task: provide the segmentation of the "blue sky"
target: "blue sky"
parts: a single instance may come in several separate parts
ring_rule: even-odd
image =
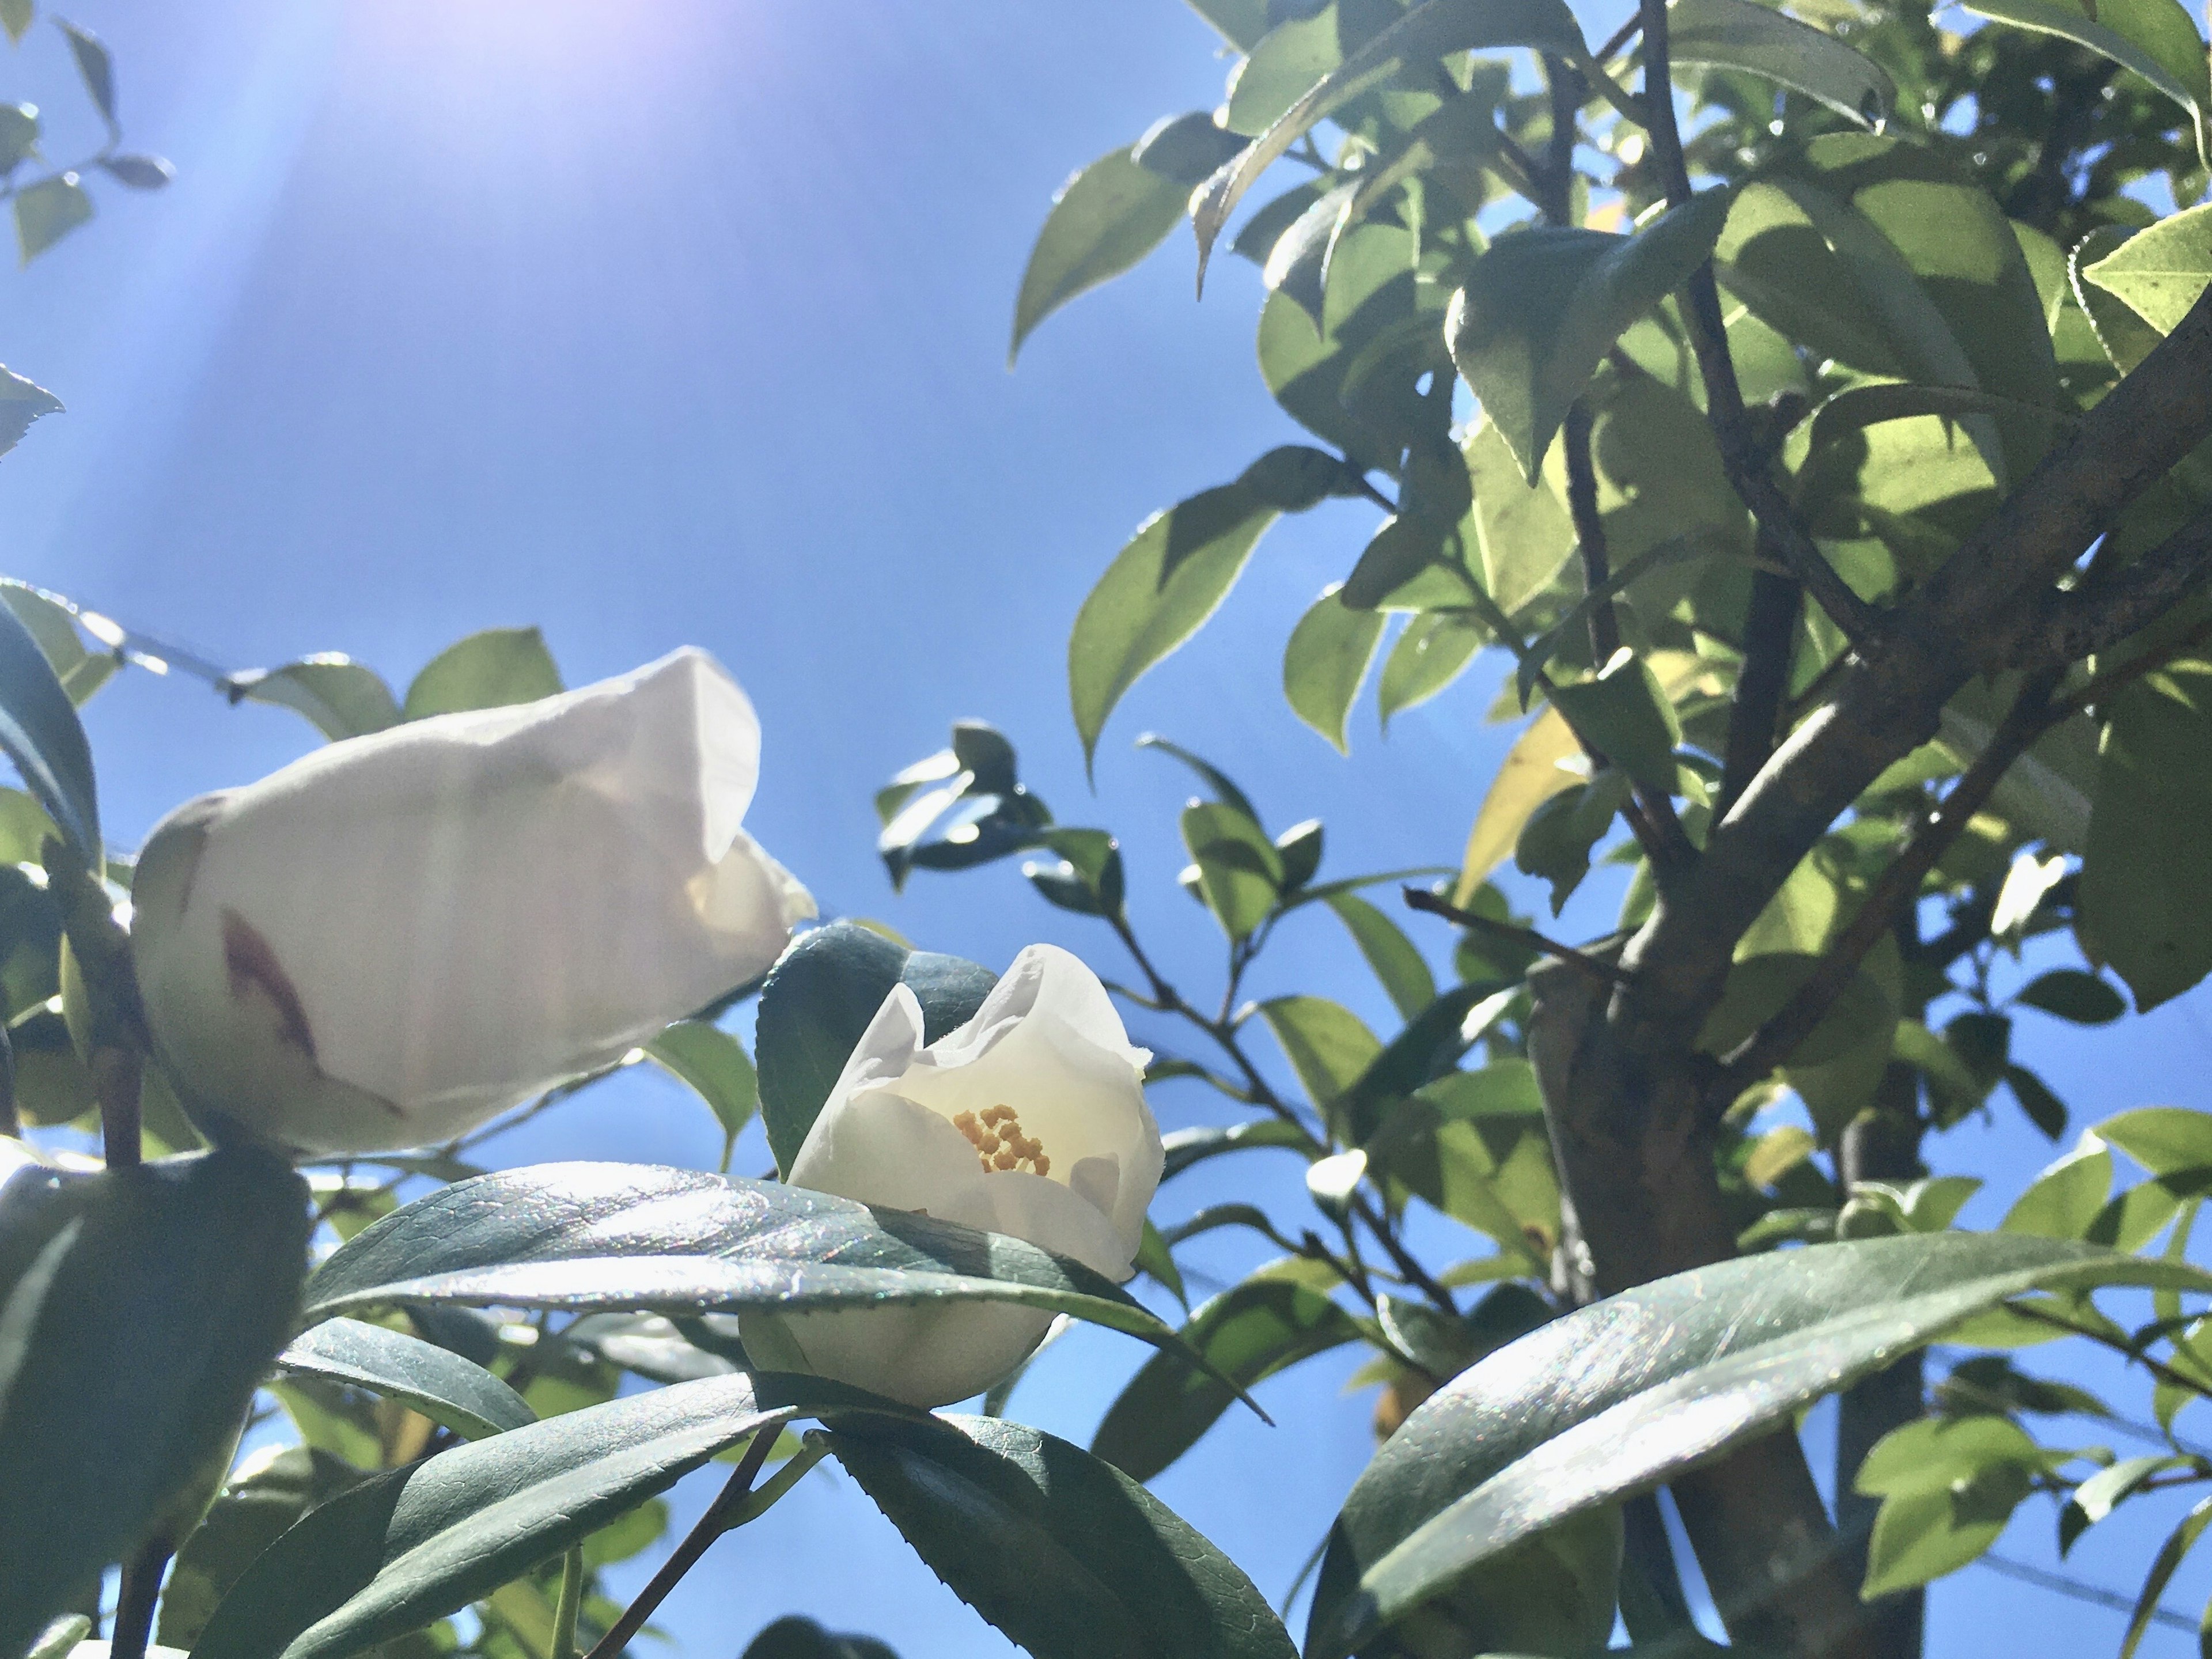
[[[1033,938],[1065,942],[1111,971],[1111,942],[1041,903],[1009,869],[891,892],[873,856],[869,791],[970,714],[1000,723],[1063,821],[1106,823],[1125,838],[1141,927],[1194,986],[1216,985],[1218,935],[1172,884],[1184,775],[1127,741],[1157,727],[1228,765],[1278,827],[1314,815],[1328,822],[1330,873],[1451,860],[1509,731],[1482,722],[1497,678],[1482,669],[1380,738],[1364,705],[1348,762],[1292,720],[1277,690],[1280,644],[1303,606],[1348,568],[1371,514],[1337,505],[1277,528],[1217,622],[1116,714],[1088,793],[1063,691],[1065,632],[1086,588],[1138,520],[1295,435],[1253,373],[1254,275],[1225,267],[1194,305],[1187,240],[1046,324],[1011,376],[1003,363],[1014,282],[1051,192],[1074,167],[1220,94],[1212,35],[1176,0],[922,5],[674,0],[623,8],[567,0],[211,0],[182,11],[88,0],[73,13],[115,49],[126,131],[180,169],[161,197],[100,190],[100,218],[27,271],[1,276],[0,358],[67,403],[0,466],[0,566],[238,667],[343,649],[404,680],[453,637],[490,624],[540,623],[574,684],[696,641],[717,652],[754,695],[768,734],[763,784],[750,825],[836,912],[878,915],[921,943],[1000,965]],[[849,1482],[818,1473],[765,1522],[720,1544],[662,1617],[689,1654],[732,1654],[769,1618],[797,1609],[890,1639],[908,1659],[1009,1650],[921,1567]],[[1266,1388],[1279,1430],[1237,1417],[1158,1484],[1163,1495],[1279,1595],[1367,1455],[1366,1401],[1336,1398],[1346,1364],[1320,1361]],[[124,677],[88,711],[110,835],[126,846],[178,800],[272,769],[314,740],[294,717],[141,673]],[[2212,1023],[2200,994],[2108,1037],[2069,1041],[2047,1021],[2021,1041],[2084,1121],[2152,1101],[2207,1107]],[[506,1155],[709,1162],[719,1145],[705,1115],[672,1085],[625,1078],[507,1143]],[[2118,1618],[1972,1571],[1938,1589],[1931,1651],[1978,1652],[1998,1629],[2052,1644],[2116,1642]],[[1089,1333],[1059,1347],[1018,1397],[1016,1414],[1082,1441],[1142,1351]],[[1321,916],[1289,930],[1255,988],[1327,992],[1380,1023],[1388,1006]],[[58,157],[95,143],[58,35],[46,27],[0,64],[0,93],[46,107]],[[2049,1149],[2003,1120],[1955,1136],[1943,1166],[1990,1166],[2013,1191]],[[2085,1543],[2076,1563],[2117,1584],[2147,1550],[2142,1536]],[[1158,1104],[1170,1127],[1214,1115],[1205,1099],[1169,1090]],[[1161,1200],[1171,1220],[1215,1195],[1193,1174]],[[2050,1523],[2035,1510],[2005,1547],[2042,1559]],[[1262,1158],[1255,1174],[1288,1203],[1296,1173]]]

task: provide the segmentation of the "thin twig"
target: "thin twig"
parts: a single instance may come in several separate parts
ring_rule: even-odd
[[[2133,1613],[2136,1599],[2025,1563],[1984,1553],[1975,1564],[2020,1582],[2124,1613]],[[2152,1609],[2149,1620],[2165,1626],[2196,1632],[2200,1626],[2196,1618],[2160,1605]]]
[[[1593,61],[1601,67],[1620,53],[1642,30],[1643,20],[1640,12],[1632,12],[1616,31],[1593,53]]]
[[[1628,984],[1632,977],[1626,970],[1583,951],[1553,939],[1532,929],[1498,921],[1461,908],[1437,894],[1410,886],[1401,889],[1402,900],[1410,908],[1443,918],[1469,929],[1522,945],[1566,963],[1591,976],[1614,985]]]
[[[641,1592],[593,1647],[586,1659],[617,1659],[659,1605],[710,1547],[728,1528],[733,1516],[743,1509],[754,1480],[781,1431],[781,1419],[757,1431],[727,1484]]]
[[[145,1543],[120,1569],[110,1659],[144,1659],[163,1574],[173,1550],[167,1537],[157,1537]]]

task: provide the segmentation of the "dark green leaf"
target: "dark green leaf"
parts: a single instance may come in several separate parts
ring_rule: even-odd
[[[1646,663],[1626,653],[1618,656],[1593,680],[1558,686],[1551,694],[1554,705],[1583,742],[1647,788],[1663,795],[1677,793],[1677,767],[1673,750],[1681,743],[1681,732],[1671,701]]]
[[[993,1419],[957,1416],[913,1419],[841,1416],[828,1439],[833,1453],[942,1580],[997,1627],[1029,1650],[1064,1659],[1293,1659],[1293,1645],[1261,1595],[1230,1560],[1133,1480],[1099,1459],[1041,1431]]]
[[[1190,186],[1139,165],[1128,146],[1108,153],[1069,179],[1057,193],[1024,270],[1018,293],[1008,359],[1011,367],[1027,336],[1048,314],[1083,292],[1133,267],[1162,241],[1182,216]]]
[[[1121,698],[1141,675],[1188,640],[1216,610],[1236,581],[1261,536],[1279,514],[1251,488],[1242,483],[1211,489],[1147,520],[1108,568],[1079,610],[1068,643],[1068,671],[1072,707],[1089,765],[1106,720]]]
[[[17,444],[33,422],[46,415],[62,411],[64,405],[53,394],[32,381],[0,368],[0,455],[4,455]]]
[[[762,990],[756,1035],[761,1109],[773,1154],[781,1170],[788,1170],[854,1048],[894,986],[904,982],[921,1003],[927,1041],[933,1042],[974,1016],[996,978],[980,965],[938,953],[914,952],[854,922],[837,921],[805,934],[772,969]]]
[[[514,705],[555,695],[563,690],[562,678],[538,628],[489,629],[466,637],[447,648],[422,670],[409,686],[402,708],[404,720],[412,720],[447,713]]]
[[[96,35],[64,20],[57,19],[57,25],[64,33],[88,92],[105,121],[112,130],[116,118],[112,64],[106,48]]]
[[[118,182],[131,189],[148,191],[162,189],[173,181],[176,169],[164,158],[148,155],[120,154],[100,158],[99,164],[101,168]]]
[[[1136,739],[1135,747],[1157,750],[1182,763],[1213,790],[1218,799],[1259,824],[1261,815],[1243,792],[1222,771],[1200,757],[1156,733],[1145,733]]]
[[[2131,1659],[2157,1612],[2160,1599],[2176,1571],[2212,1521],[2212,1497],[2197,1502],[2161,1545],[2147,1574],[2120,1650],[2119,1659]]]
[[[742,1659],[898,1659],[890,1646],[872,1638],[849,1634],[832,1633],[812,1620],[793,1615],[777,1620],[760,1632],[744,1650]]]
[[[1247,1389],[1299,1361],[1361,1338],[1358,1324],[1337,1304],[1315,1291],[1286,1281],[1253,1279],[1203,1303],[1182,1329],[1182,1336],[1218,1370]],[[1230,1388],[1177,1357],[1163,1352],[1148,1359],[1109,1407],[1093,1440],[1091,1451],[1136,1480],[1149,1481],[1190,1449],[1235,1401]]]
[[[460,1355],[403,1333],[349,1319],[330,1319],[300,1335],[276,1359],[277,1368],[295,1374],[313,1376],[398,1400],[455,1433],[471,1439],[517,1429],[536,1420],[536,1413],[505,1382]]]
[[[2049,1140],[2057,1141],[2064,1135],[2069,1116],[2064,1104],[2036,1073],[2024,1066],[2011,1064],[2005,1068],[2004,1080],[2024,1114]]]
[[[2134,681],[2114,696],[2099,768],[2095,799],[2077,902],[2076,932],[2091,962],[2112,965],[2134,993],[2138,1010],[2146,1012],[2195,985],[2212,967],[2212,931],[2203,920],[2212,914],[2212,773],[2203,763],[2212,748],[2212,662],[2182,661]]]
[[[2205,47],[2194,19],[2179,0],[2099,0],[2094,5],[2075,5],[2065,0],[1972,0],[1966,9],[2021,27],[2069,40],[2128,68],[2187,110],[2201,125],[2209,102]]]
[[[417,1301],[586,1310],[643,1310],[684,1315],[765,1308],[786,1311],[981,1297],[1073,1314],[1158,1342],[1173,1340],[1168,1328],[1101,1275],[1018,1239],[799,1188],[645,1164],[550,1164],[472,1178],[430,1194],[363,1231],[321,1267],[307,1291],[310,1317]]]
[[[1540,477],[1543,456],[1572,403],[1623,331],[1681,283],[1711,255],[1731,204],[1733,191],[1714,189],[1664,214],[1632,237],[1568,228],[1534,229],[1500,238],[1476,261],[1445,322],[1446,337],[1455,362],[1532,484]]]
[[[1281,894],[1285,874],[1280,854],[1255,822],[1236,807],[1216,803],[1194,802],[1181,814],[1180,829],[1186,847],[1198,868],[1200,895],[1232,940],[1248,937],[1274,908]]]
[[[14,195],[14,213],[21,264],[26,265],[72,230],[94,217],[94,204],[74,172],[66,172],[23,187]]]
[[[1164,117],[1147,130],[1130,152],[1130,159],[1139,167],[1189,190],[1242,150],[1246,140],[1217,125],[1211,112],[1193,112],[1182,115]]]
[[[1358,1017],[1334,1001],[1308,994],[1274,998],[1261,1003],[1259,1010],[1284,1050],[1313,1105],[1326,1116],[1359,1080],[1382,1052],[1382,1046]]]
[[[2212,1286],[2212,1278],[2180,1263],[2153,1262],[2063,1241],[1941,1232],[1814,1247],[1733,1261],[1660,1280],[1568,1315],[1465,1371],[1414,1413],[1358,1480],[1333,1533],[1308,1634],[1308,1659],[1340,1659],[1486,1560],[1562,1521],[1666,1481],[1769,1431],[1803,1405],[1886,1365],[1968,1317],[2030,1290],[2126,1284]]]
[[[2126,1003],[2120,994],[2098,975],[2076,969],[2053,969],[2037,977],[2016,994],[2013,1000],[2078,1024],[2093,1025],[2109,1024],[2126,1012]]]
[[[66,1610],[102,1570],[134,1547],[211,1459],[227,1460],[248,1400],[290,1328],[305,1268],[308,1223],[306,1188],[286,1164],[258,1152],[200,1154],[90,1176],[18,1165],[0,1187],[0,1467],[7,1470],[8,1502],[0,1507],[0,1652],[19,1653],[50,1618]]]
[[[771,1431],[787,1413],[758,1408],[750,1377],[730,1376],[679,1384],[564,1414],[371,1477],[318,1507],[252,1563],[210,1620],[195,1652],[204,1659],[331,1659],[407,1633],[483,1595],[597,1530],[753,1431]]]
[[[373,669],[334,653],[302,659],[275,668],[244,671],[230,676],[222,688],[234,702],[247,699],[292,708],[309,720],[328,738],[334,741],[384,730],[402,721],[401,709],[386,684]]]
[[[1286,699],[1297,717],[1344,753],[1348,753],[1347,727],[1351,708],[1358,694],[1380,641],[1386,618],[1379,611],[1352,609],[1340,598],[1344,587],[1340,584],[1327,588],[1294,628],[1285,648],[1282,681]]]
[[[296,1445],[259,1453],[237,1471],[179,1551],[161,1595],[157,1639],[162,1645],[185,1651],[195,1646],[219,1602],[253,1560],[307,1510],[357,1483],[362,1473],[331,1454],[305,1445]]]
[[[75,708],[33,635],[9,605],[0,605],[0,746],[15,763],[29,791],[85,864],[97,869],[101,858],[101,839],[91,755]]]
[[[1888,74],[1872,60],[1826,33],[1752,0],[1669,0],[1668,36],[1672,61],[1740,69],[1802,93],[1864,125],[1879,129],[1887,122],[1895,100],[1895,88]]]
[[[1228,1127],[1205,1127],[1174,1131],[1164,1138],[1164,1160],[1163,1181],[1206,1159],[1247,1147],[1267,1146],[1304,1151],[1311,1147],[1310,1139],[1295,1126],[1275,1119],[1265,1119]]]

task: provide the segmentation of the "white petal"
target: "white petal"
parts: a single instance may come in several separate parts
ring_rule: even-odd
[[[983,1173],[975,1147],[943,1117],[881,1086],[830,1102],[818,1116],[790,1171],[789,1184],[977,1227],[992,1227],[995,1212],[988,1188],[1007,1177]]]
[[[1032,1352],[1052,1323],[1053,1313],[1004,1304],[965,1302],[944,1307],[896,1306],[823,1314],[742,1316],[741,1334],[750,1350],[763,1321],[774,1322],[787,1339],[796,1341],[814,1371],[925,1409],[948,1405],[984,1392],[1007,1376]]]

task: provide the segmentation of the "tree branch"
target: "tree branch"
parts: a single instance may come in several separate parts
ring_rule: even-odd
[[[1409,886],[1401,889],[1402,900],[1410,908],[1444,918],[1467,928],[1530,948],[1571,966],[1582,973],[1608,984],[1622,983],[1627,976],[1615,965],[1593,955],[1554,940],[1534,930],[1488,918],[1461,908],[1433,892]]]
[[[1743,640],[1743,661],[1736,678],[1724,748],[1723,780],[1716,813],[1724,816],[1773,751],[1792,662],[1803,589],[1794,579],[1760,567],[1753,571]],[[1762,531],[1760,540],[1771,540]]]
[[[2108,649],[2157,621],[2212,575],[2212,511],[2191,520],[2162,543],[2107,579],[2069,592],[2054,592],[2045,605],[2043,623],[2021,644],[2018,666],[2066,665]]]

